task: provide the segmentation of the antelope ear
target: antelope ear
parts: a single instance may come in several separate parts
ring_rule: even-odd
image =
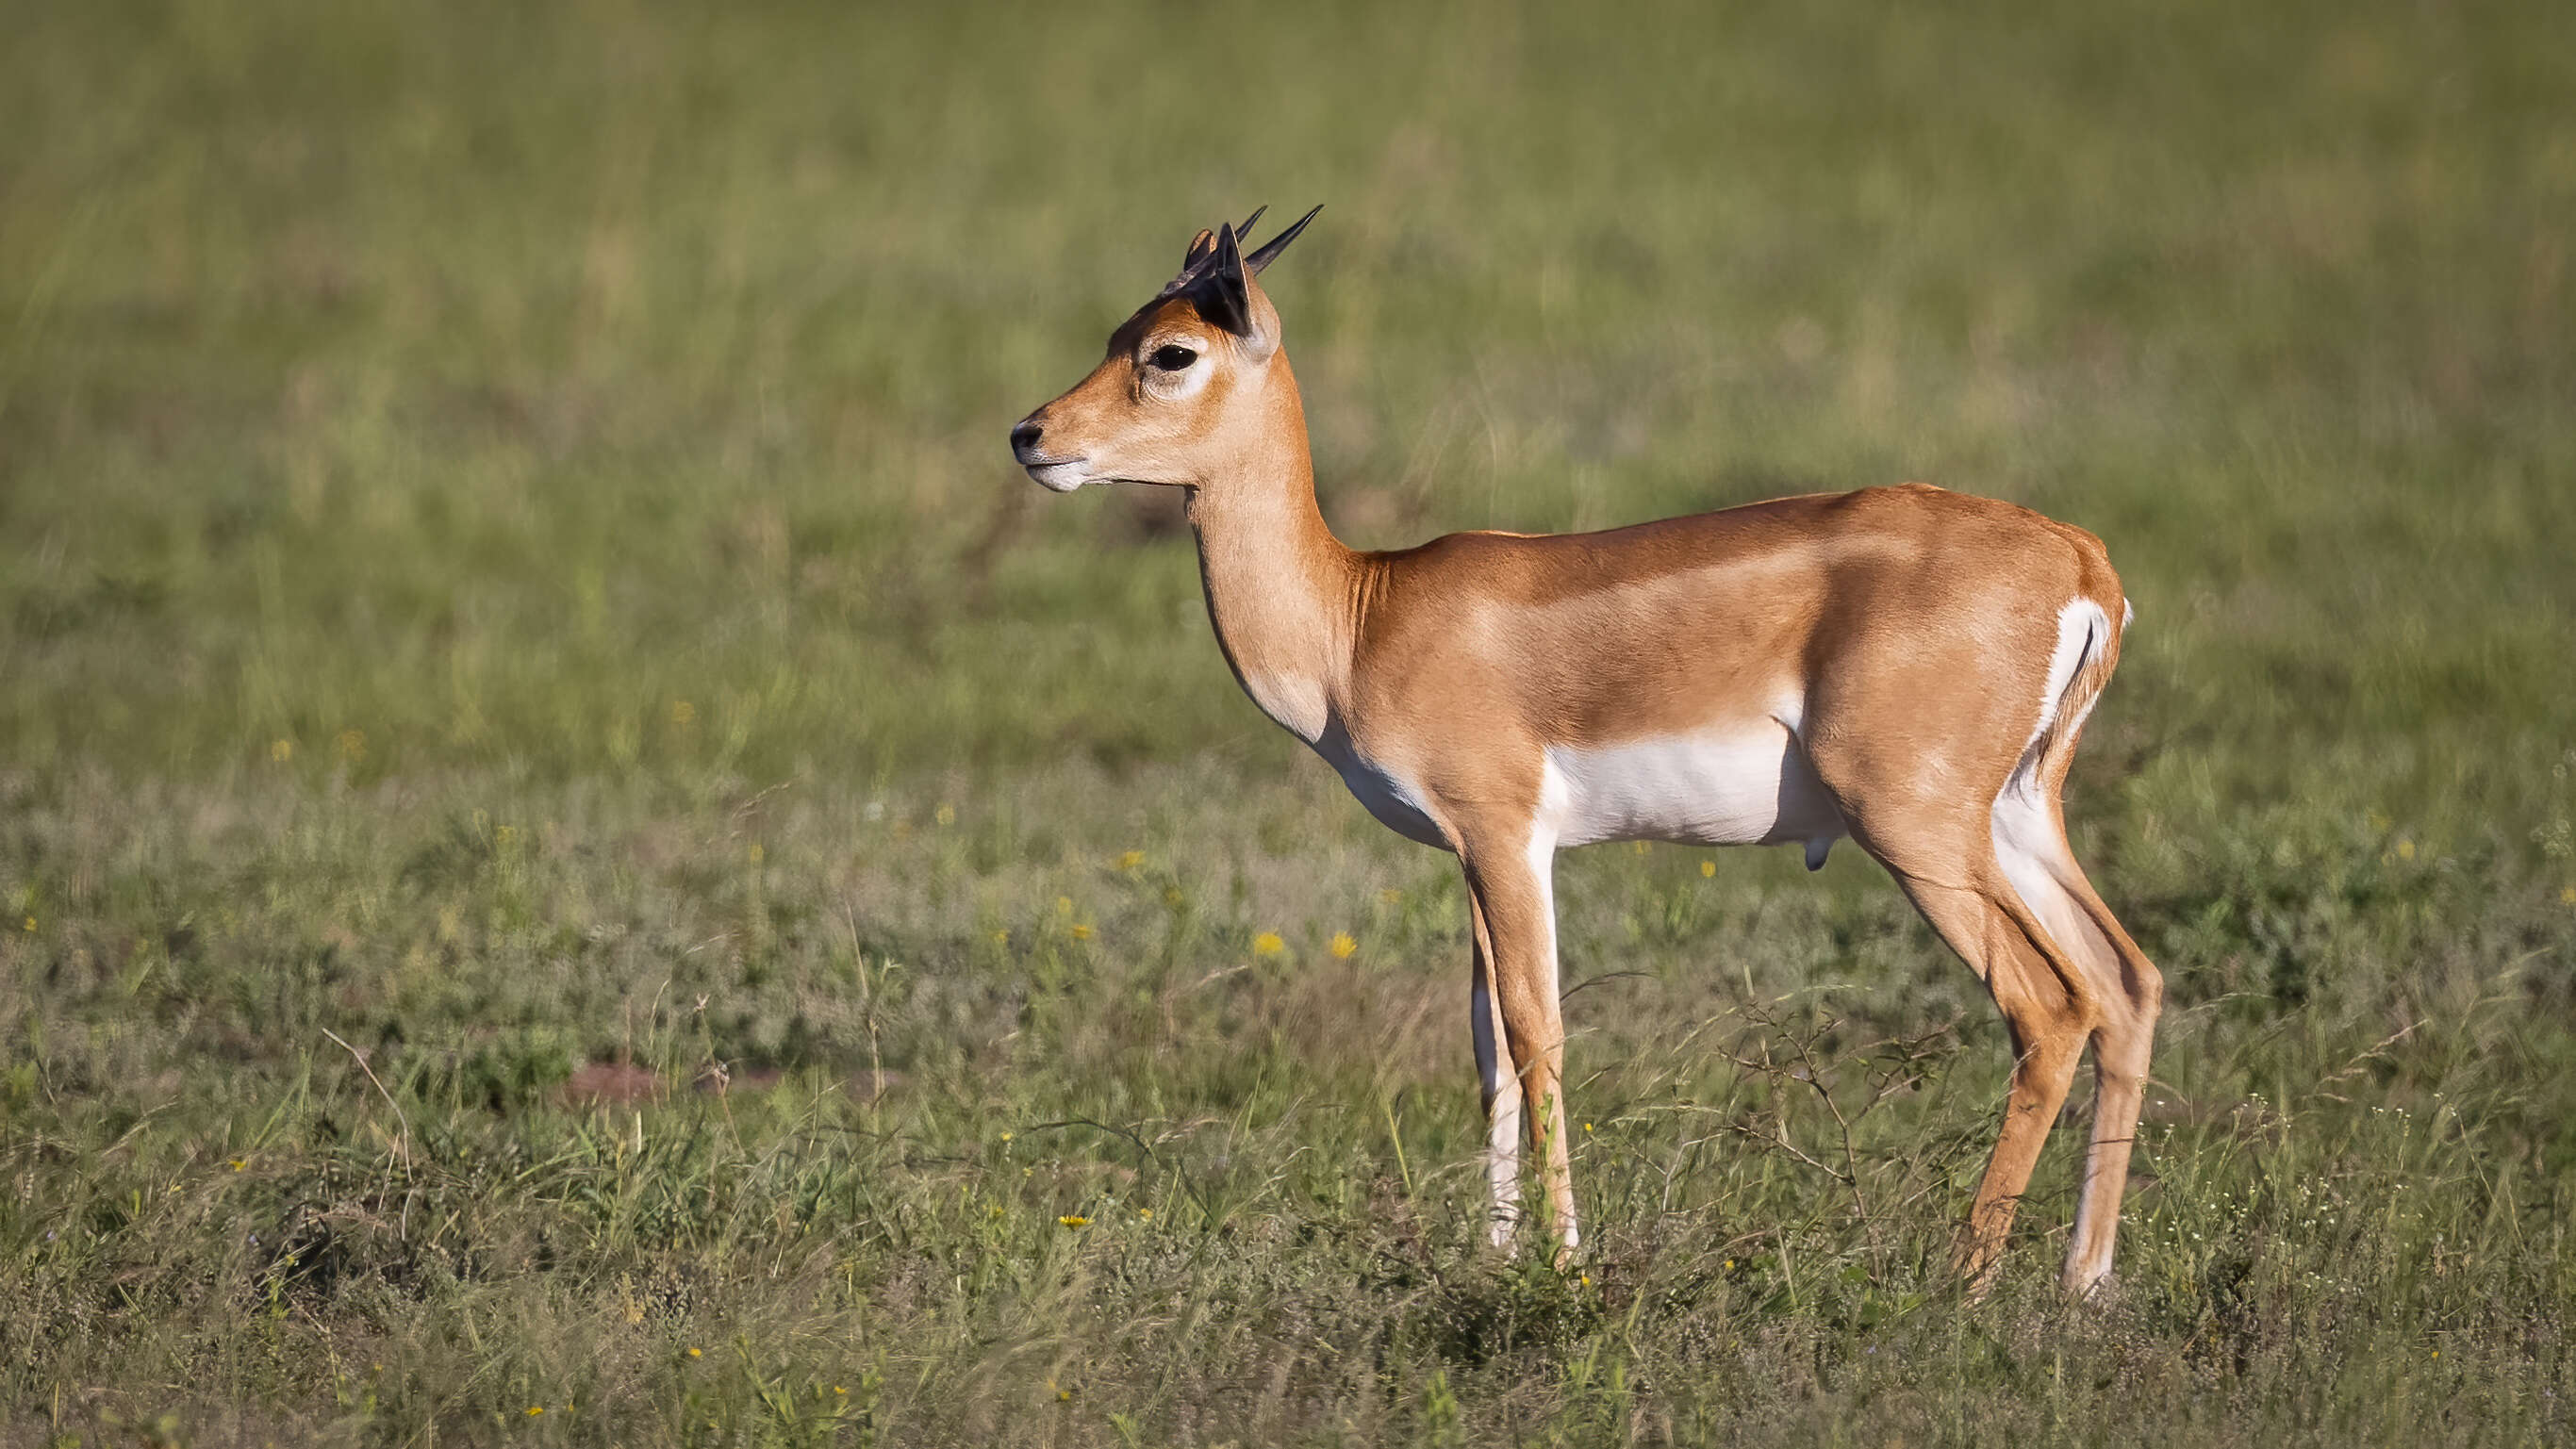
[[[1205,259],[1214,248],[1215,232],[1203,229],[1194,237],[1187,250],[1182,270],[1185,274]]]
[[[1218,229],[1213,257],[1206,270],[1190,290],[1193,303],[1204,319],[1238,338],[1252,339],[1255,330],[1246,272],[1233,227],[1225,223]]]

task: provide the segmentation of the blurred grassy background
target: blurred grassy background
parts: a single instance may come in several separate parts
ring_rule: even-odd
[[[2146,1436],[2163,1395],[2203,1438],[2563,1434],[2575,915],[2576,12],[2555,6],[1283,7],[358,6],[259,1],[10,8],[0,84],[0,1030],[0,1251],[8,1434],[122,1432],[168,1411],[183,1438],[484,1436],[952,1440]],[[2016,1282],[1986,1311],[1941,1297],[1937,1247],[1985,1138],[2004,1048],[1975,989],[1864,863],[1594,851],[1564,879],[1576,1079],[1604,1131],[1583,1164],[1605,1287],[1476,1263],[1458,893],[1443,860],[1385,837],[1237,693],[1207,632],[1187,537],[1114,491],[1045,499],[1007,464],[1003,429],[1077,376],[1201,224],[1319,200],[1328,210],[1271,281],[1308,399],[1327,515],[1353,544],[1392,547],[1456,527],[1591,528],[1778,494],[1920,478],[2026,502],[2104,536],[2140,613],[2071,792],[2080,848],[2173,983],[2160,1155],[2142,1162],[2123,1307],[2072,1315],[2040,1286],[2065,1202],[2034,1206]],[[1893,1034],[1939,1030],[1932,1078],[1878,1108],[1845,1184],[1725,1131],[1819,1131],[1820,1109],[1713,1047],[1811,1039],[1860,1102]],[[1150,1243],[1058,1224],[1162,1203]],[[615,1068],[644,1104],[601,1112],[568,1088]]]

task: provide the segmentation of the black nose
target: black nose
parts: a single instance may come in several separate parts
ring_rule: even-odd
[[[1032,420],[1023,420],[1012,428],[1010,439],[1014,454],[1024,461],[1037,454],[1038,445],[1042,435],[1042,425]]]

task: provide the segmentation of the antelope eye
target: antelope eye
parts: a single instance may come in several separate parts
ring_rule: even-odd
[[[1173,372],[1184,370],[1197,360],[1198,353],[1188,347],[1177,345],[1167,345],[1157,349],[1152,355],[1151,362],[1154,367],[1162,371]]]

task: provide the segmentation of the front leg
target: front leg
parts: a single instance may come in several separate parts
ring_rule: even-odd
[[[1503,1047],[1506,1037],[1498,993],[1495,989],[1492,944],[1485,918],[1471,885],[1469,900],[1471,920],[1471,1026],[1483,1108],[1488,1123],[1489,1239],[1497,1249],[1508,1245],[1519,1220],[1519,1139],[1523,1097],[1519,1075],[1504,1066]]]
[[[1511,1093],[1488,1089],[1489,1127],[1499,1139],[1506,1128],[1490,1104],[1509,1099],[1513,1113],[1527,1122],[1530,1141],[1538,1156],[1541,1185],[1562,1264],[1580,1242],[1571,1182],[1562,1068],[1563,1050],[1552,896],[1553,836],[1532,825],[1506,847],[1461,850],[1482,935],[1490,995],[1514,1069]],[[1497,1147],[1494,1155],[1498,1215],[1502,1201],[1503,1155]]]

